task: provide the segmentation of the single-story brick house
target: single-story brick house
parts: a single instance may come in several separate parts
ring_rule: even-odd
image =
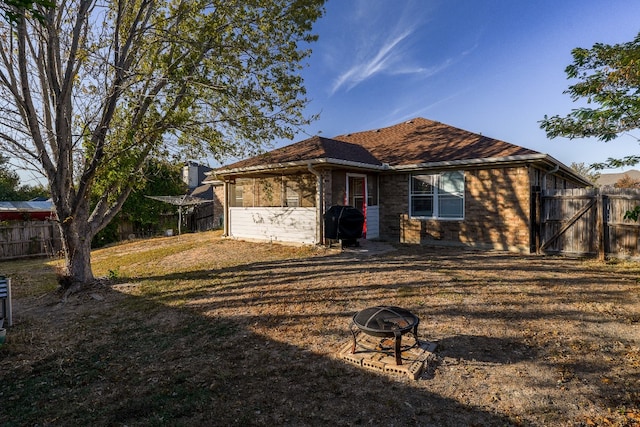
[[[327,138],[317,136],[211,171],[208,180],[220,182],[219,195],[224,201],[224,230],[227,237],[314,244],[324,244],[323,215],[332,205],[352,205],[365,213],[365,238],[404,243],[450,245],[527,252],[534,248],[535,194],[541,189],[565,189],[591,186],[589,181],[549,155],[423,118],[418,118],[389,127]]]

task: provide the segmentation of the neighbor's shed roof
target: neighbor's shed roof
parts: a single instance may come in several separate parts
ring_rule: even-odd
[[[46,201],[0,201],[0,212],[51,212],[55,210],[52,202],[50,200]]]
[[[51,200],[45,201],[0,201],[0,220],[4,221],[9,220],[23,220],[27,219],[36,220],[46,220],[55,217],[55,208]]]

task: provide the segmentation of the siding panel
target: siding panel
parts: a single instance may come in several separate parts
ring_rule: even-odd
[[[230,236],[238,238],[255,239],[269,241],[277,241],[310,244],[316,244],[316,209],[299,207],[263,207],[243,208],[237,207],[229,209],[230,227]]]
[[[366,239],[375,239],[380,237],[379,206],[367,206],[366,216],[367,226],[367,230]]]

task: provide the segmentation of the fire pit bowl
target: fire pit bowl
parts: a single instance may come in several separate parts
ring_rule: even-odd
[[[418,343],[417,330],[419,323],[419,318],[408,310],[403,308],[392,306],[376,306],[367,308],[355,314],[352,319],[351,328],[350,327],[353,338],[352,354],[356,352],[356,331],[359,330],[368,335],[385,338],[394,337],[395,339],[394,353],[397,365],[402,365],[401,352],[401,345],[402,335],[409,332],[413,334],[416,344]],[[353,329],[354,324],[357,329]]]

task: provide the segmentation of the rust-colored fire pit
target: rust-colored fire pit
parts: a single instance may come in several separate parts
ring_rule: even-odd
[[[386,338],[395,338],[394,349],[394,354],[397,365],[402,365],[402,360],[401,356],[402,350],[402,336],[406,333],[411,332],[415,340],[414,346],[418,344],[417,330],[419,323],[418,317],[406,309],[393,306],[377,306],[367,308],[357,313],[353,316],[350,328],[353,338],[352,354],[356,352],[356,333],[358,329],[368,335]],[[385,350],[384,346],[380,345],[381,350]],[[357,329],[353,329],[354,324]]]

